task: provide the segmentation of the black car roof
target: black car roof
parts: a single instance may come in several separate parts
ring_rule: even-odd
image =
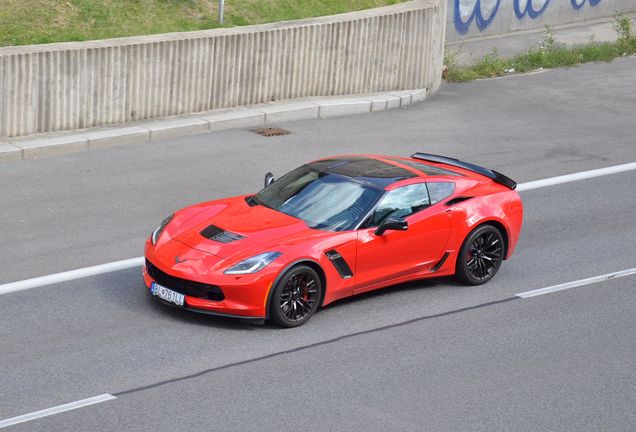
[[[401,180],[417,177],[419,176],[413,172],[408,170],[381,160],[362,156],[353,156],[349,157],[332,158],[317,161],[309,164],[310,167],[321,172],[343,175],[362,182],[371,184],[379,188],[384,188],[391,184]]]

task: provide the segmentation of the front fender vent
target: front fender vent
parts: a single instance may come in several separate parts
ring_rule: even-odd
[[[335,250],[329,250],[325,254],[334,266],[340,276],[344,279],[352,278],[353,274],[349,266],[342,256]]]
[[[244,236],[234,233],[226,231],[214,225],[210,225],[200,232],[202,236],[211,240],[216,241],[222,243],[229,243],[240,240],[244,238]]]

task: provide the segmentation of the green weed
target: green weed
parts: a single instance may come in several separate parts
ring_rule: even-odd
[[[0,46],[48,43],[53,42],[78,41],[160,33],[218,28],[218,0],[0,0]],[[225,0],[225,26],[237,26],[289,20],[334,14],[394,4],[407,0]]]
[[[447,55],[445,59],[446,70],[445,77],[448,82],[465,82],[480,78],[488,78],[500,76],[509,73],[521,73],[544,68],[570,67],[578,64],[592,62],[608,62],[619,56],[636,54],[636,35],[633,29],[631,20],[625,14],[620,14],[616,17],[615,28],[618,34],[617,42],[596,43],[592,40],[585,44],[567,46],[558,43],[552,29],[547,26],[541,36],[541,40],[538,47],[533,47],[526,52],[508,59],[500,58],[495,51],[485,56],[476,63],[470,66],[459,66],[457,62],[457,54]]]

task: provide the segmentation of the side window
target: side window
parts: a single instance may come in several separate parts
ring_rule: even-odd
[[[404,218],[430,206],[429,196],[426,184],[422,183],[419,184],[409,185],[388,192],[382,199],[366,225],[368,227],[375,227],[380,225],[388,216]]]
[[[437,203],[450,196],[454,193],[455,189],[455,183],[451,182],[431,182],[427,183],[428,189],[430,196],[430,200],[431,204]]]

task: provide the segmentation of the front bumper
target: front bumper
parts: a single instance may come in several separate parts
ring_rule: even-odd
[[[220,288],[222,295],[215,298],[221,300],[212,300],[191,295],[178,287],[172,286],[164,280],[157,281],[150,275],[145,265],[143,269],[143,277],[146,286],[149,290],[153,282],[185,295],[185,307],[175,306],[179,308],[203,313],[237,318],[261,320],[266,318],[267,303],[269,292],[274,281],[275,277],[271,272],[263,272],[247,275],[226,275],[219,269],[222,265],[221,259],[192,249],[176,241],[172,241],[159,250],[147,242],[145,253],[146,259],[152,266],[171,277],[202,284],[214,285]],[[175,263],[175,256],[188,257],[187,261]]]
[[[214,316],[219,317],[237,319],[242,321],[246,321],[255,324],[263,324],[267,321],[265,318],[257,317],[253,317],[231,314],[223,313],[211,310],[201,309],[187,306],[182,307],[166,301],[158,297],[152,296],[157,300],[165,305],[173,308],[201,314]]]
[[[247,319],[262,320],[266,318],[265,309],[265,304],[267,300],[267,293],[263,294],[263,299],[253,299],[259,301],[240,301],[232,300],[230,292],[229,299],[226,293],[226,298],[220,301],[216,301],[185,295],[185,306],[182,307],[162,301],[162,303],[168,304],[176,308],[214,315]],[[152,282],[158,283],[148,274],[147,268],[144,265],[143,276],[146,287],[150,290]],[[165,287],[169,289],[174,289],[169,286]],[[225,293],[229,290],[224,290],[224,295]]]

